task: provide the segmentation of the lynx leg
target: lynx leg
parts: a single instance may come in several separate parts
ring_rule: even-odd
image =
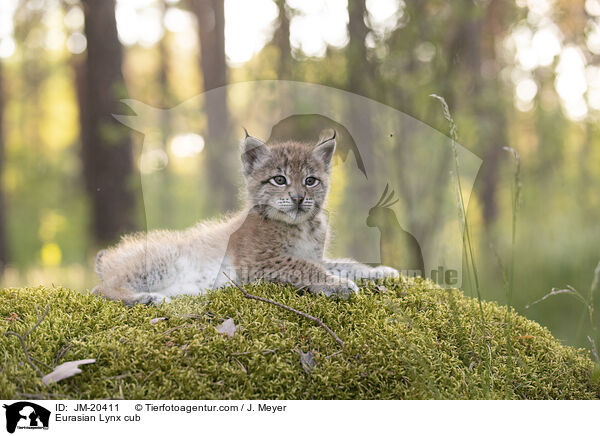
[[[124,304],[132,306],[136,304],[157,305],[164,301],[166,302],[170,301],[170,298],[157,293],[145,292],[138,292],[128,285],[126,281],[113,279],[101,283],[92,289],[92,294],[112,300],[121,300]]]
[[[359,288],[352,280],[332,274],[325,269],[320,264],[306,259],[289,257],[273,257],[267,261],[255,264],[249,281],[253,281],[260,278],[268,281],[288,283],[300,288],[305,287],[311,292],[315,294],[322,294],[328,297],[333,297],[345,299],[354,294],[359,293]]]
[[[352,259],[333,259],[324,261],[325,268],[332,274],[341,277],[347,278],[351,280],[358,280],[362,279],[367,280],[373,280],[382,279],[388,277],[392,277],[396,278],[400,276],[399,272],[395,269],[390,267],[384,266],[371,267],[367,265],[358,262]]]
[[[97,286],[92,290],[92,294],[111,300],[122,301],[124,305],[133,306],[136,304],[153,305],[157,305],[164,302],[169,303],[172,298],[156,293],[150,293],[129,291],[125,291],[122,289],[117,290],[108,288],[101,284]]]
[[[171,298],[160,294],[154,293],[137,293],[135,301],[130,305],[141,304],[148,305],[152,305],[156,306],[162,303],[169,303],[171,300]]]

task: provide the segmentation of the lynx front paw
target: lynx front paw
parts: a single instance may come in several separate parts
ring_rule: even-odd
[[[353,281],[344,279],[341,279],[331,283],[313,284],[308,287],[309,291],[315,294],[322,294],[328,297],[335,297],[345,299],[354,294],[358,293],[359,289],[357,285]]]
[[[132,300],[131,305],[139,304],[157,306],[163,303],[169,303],[171,300],[171,298],[160,294],[150,293],[145,293],[143,294],[138,294],[136,299]]]
[[[371,269],[369,279],[374,280],[381,279],[389,277],[398,278],[400,275],[399,271],[391,267],[385,266],[382,265]]]

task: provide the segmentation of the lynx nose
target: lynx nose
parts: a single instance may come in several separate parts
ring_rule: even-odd
[[[302,203],[305,197],[304,196],[304,195],[297,194],[295,195],[290,194],[290,197],[293,202],[297,205],[303,204]]]

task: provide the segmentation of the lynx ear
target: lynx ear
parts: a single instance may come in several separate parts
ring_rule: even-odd
[[[269,155],[269,151],[266,145],[258,139],[249,135],[246,130],[246,136],[243,142],[241,159],[243,164],[244,173],[248,176],[259,163],[264,162]]]
[[[320,160],[324,162],[327,167],[329,167],[336,148],[336,134],[335,129],[333,135],[334,136],[319,143],[313,151],[313,154]]]

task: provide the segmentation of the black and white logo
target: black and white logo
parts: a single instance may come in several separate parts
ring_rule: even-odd
[[[48,429],[51,412],[43,407],[31,402],[22,401],[7,405],[2,405],[6,410],[6,428],[9,433],[14,433],[16,429]]]

